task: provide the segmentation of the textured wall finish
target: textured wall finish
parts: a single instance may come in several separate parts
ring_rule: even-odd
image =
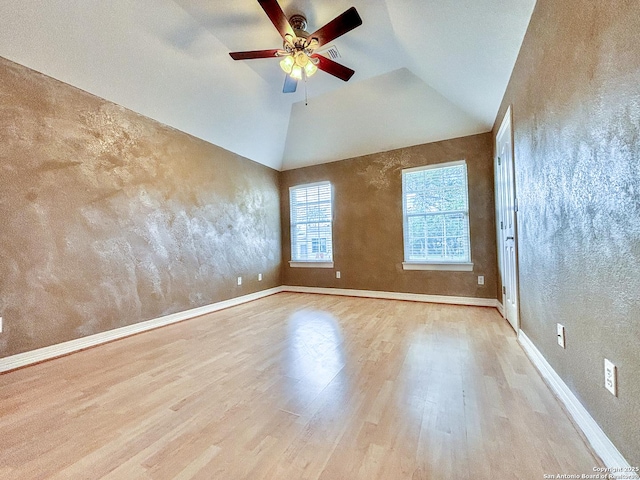
[[[640,465],[640,294],[640,88],[640,1],[595,2],[588,0],[569,2],[539,0],[497,119],[494,135],[509,103],[513,106],[516,181],[520,210],[518,214],[521,322],[524,331],[597,421],[632,466]],[[619,396],[614,398],[604,387],[603,360],[606,356],[618,366]],[[566,351],[555,344],[555,322],[566,326]]]
[[[289,285],[314,286],[486,298],[496,298],[496,257],[492,152],[491,134],[487,133],[380,153],[346,160],[282,172],[281,177],[283,283]],[[419,271],[406,271],[402,270],[403,254],[403,234],[401,169],[411,167],[452,161],[466,159],[469,181],[470,224],[473,272]],[[290,259],[289,186],[329,179],[333,186],[334,202],[334,216],[333,235],[335,269],[292,268],[287,264]],[[485,286],[477,286],[477,275],[485,275]],[[335,270],[341,271],[341,279],[335,279]]]
[[[65,341],[279,285],[281,254],[278,179],[277,172],[28,69],[0,58],[0,213],[2,232],[0,236],[0,311],[4,319],[4,331],[0,336],[0,357]],[[243,286],[236,286],[236,276],[244,276]],[[258,284],[257,273],[263,273],[265,279]]]

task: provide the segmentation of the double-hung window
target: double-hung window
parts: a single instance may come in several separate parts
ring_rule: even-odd
[[[332,188],[329,181],[290,187],[290,214],[291,236],[291,259],[290,266],[299,267],[333,268],[332,219]]]
[[[468,188],[466,161],[457,161],[402,170],[403,229],[404,233],[404,256],[403,269],[408,270],[447,270],[472,271],[469,225]]]

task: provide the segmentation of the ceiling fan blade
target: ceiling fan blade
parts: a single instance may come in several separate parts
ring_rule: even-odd
[[[234,52],[230,52],[230,56],[235,60],[245,60],[252,59],[267,58],[276,57],[279,50],[277,49],[271,49],[269,50],[258,50],[254,51]]]
[[[318,54],[315,54],[311,57],[319,60],[317,65],[318,69],[322,70],[346,82],[352,77],[355,71],[336,62],[328,58]]]
[[[296,90],[298,81],[290,76],[291,75],[286,75],[285,78],[283,89],[283,93],[294,93]]]
[[[362,24],[362,20],[355,7],[352,7],[313,33],[309,35],[309,38],[317,38],[319,43],[319,47],[337,38]]]
[[[284,38],[286,34],[294,35],[294,31],[290,25],[288,20],[280,6],[276,0],[257,0],[282,37]]]

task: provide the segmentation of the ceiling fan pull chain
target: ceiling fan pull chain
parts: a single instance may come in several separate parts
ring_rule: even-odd
[[[308,76],[304,75],[304,81],[305,99],[305,106],[308,106],[308,102],[307,87],[307,77]]]

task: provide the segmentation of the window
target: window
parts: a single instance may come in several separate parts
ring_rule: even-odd
[[[327,243],[326,238],[316,238],[312,239],[312,253],[327,253]]]
[[[290,187],[291,258],[290,267],[312,267],[333,268],[332,245],[332,190],[330,182],[321,182],[317,183]]]
[[[467,174],[466,161],[451,162],[402,170],[404,249],[404,258],[403,269],[408,270],[449,270],[470,271],[474,268],[471,260],[469,226]]]

